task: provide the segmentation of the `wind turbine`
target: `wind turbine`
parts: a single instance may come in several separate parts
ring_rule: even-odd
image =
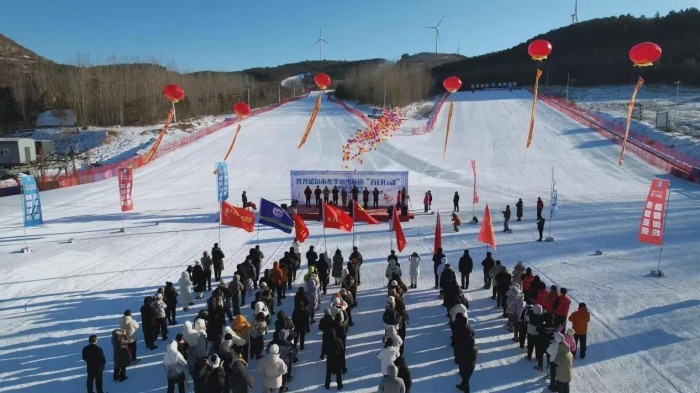
[[[328,42],[322,38],[322,30],[320,27],[319,32],[319,37],[317,41],[316,41],[314,45],[319,45],[319,52],[320,60],[323,60],[322,53],[322,49],[323,43],[329,44],[328,43]]]
[[[435,52],[437,55],[438,51],[438,43],[440,39],[439,32],[439,27],[443,20],[444,20],[445,16],[443,16],[436,26],[429,27],[425,27],[425,28],[430,29],[434,29],[435,31],[436,36],[435,41]]]
[[[571,14],[572,20],[572,24],[574,24],[578,23],[577,8],[577,0],[575,0],[575,7],[574,12],[575,13]]]

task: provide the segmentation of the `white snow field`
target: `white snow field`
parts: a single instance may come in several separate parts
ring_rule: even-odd
[[[619,147],[545,105],[539,104],[533,145],[524,149],[532,96],[528,92],[456,93],[453,125],[446,159],[442,158],[447,110],[443,110],[432,134],[395,137],[364,159],[364,170],[407,170],[416,219],[404,224],[408,244],[400,259],[407,272],[407,255],[416,250],[423,259],[419,287],[404,296],[410,315],[405,354],[413,376],[413,392],[453,392],[459,379],[449,343],[449,326],[433,284],[431,257],[435,216],[422,213],[422,194],[431,189],[435,199],[433,208],[442,210],[443,246],[453,267],[467,247],[476,262],[468,295],[479,351],[478,364],[471,380],[472,391],[512,392],[547,391],[544,375],[523,358],[483,285],[480,263],[486,248],[476,241],[478,226],[463,224],[460,232],[452,232],[449,218],[454,190],[461,192],[461,219],[466,223],[471,215],[472,178],[470,160],[477,162],[480,203],[475,210],[481,221],[485,201],[491,206],[498,246],[495,257],[511,268],[520,259],[547,283],[569,288],[573,312],[578,302],[586,302],[592,315],[588,334],[589,350],[585,360],[575,359],[572,392],[698,392],[697,372],[700,368],[700,214],[700,186],[664,174],[628,153],[624,166],[618,166]],[[134,211],[124,215],[128,232],[122,234],[116,179],[42,193],[45,226],[26,230],[31,253],[18,252],[24,245],[19,196],[0,198],[0,317],[4,325],[0,339],[0,392],[85,392],[85,366],[79,355],[90,334],[97,334],[108,360],[104,389],[110,393],[165,392],[166,378],[161,364],[166,344],[147,352],[139,329],[138,354],[142,362],[127,369],[128,381],[113,383],[110,336],[125,308],[134,310],[135,320],[144,296],[153,294],[166,280],[176,282],[182,270],[218,239],[215,162],[222,159],[234,133],[232,126],[163,157],[135,172]],[[339,106],[324,99],[316,124],[304,148],[296,148],[313,107],[314,95],[245,121],[229,163],[232,201],[239,204],[242,189],[253,199],[264,197],[280,203],[288,202],[290,169],[341,169],[341,145],[363,124]],[[348,373],[344,377],[345,391],[374,392],[381,378],[378,358],[383,327],[381,316],[386,298],[384,273],[389,246],[389,229],[385,223],[375,226],[357,224],[357,241],[365,260],[354,320],[347,342]],[[650,182],[656,176],[672,180],[661,267],[666,276],[659,279],[648,274],[657,264],[660,248],[637,242],[637,230]],[[256,234],[223,226],[221,236],[227,281],[250,248],[260,243],[268,266],[291,246],[292,236],[264,226]],[[322,391],[325,365],[319,358],[321,336],[314,324],[289,386],[291,392]],[[560,204],[551,232],[554,242],[536,242],[535,201],[541,195],[548,207],[552,168],[555,173]],[[329,229],[325,241],[320,223],[308,222],[311,235],[303,247],[341,249],[347,258],[351,250],[353,235]],[[502,209],[522,198],[526,205],[523,222],[511,222],[512,234],[502,234]],[[178,310],[178,325],[170,327],[170,339],[206,304],[201,300],[186,314]],[[249,367],[260,391],[259,361],[251,360]],[[294,303],[290,296],[282,308],[290,315]],[[336,288],[330,285],[324,306]]]

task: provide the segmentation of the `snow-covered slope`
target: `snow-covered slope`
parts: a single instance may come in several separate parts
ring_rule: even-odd
[[[567,287],[574,302],[586,302],[592,314],[587,359],[575,362],[572,392],[695,391],[694,371],[700,368],[698,345],[700,299],[697,265],[700,187],[674,178],[662,262],[666,278],[653,278],[647,274],[657,264],[658,248],[637,243],[636,231],[650,180],[661,172],[630,155],[621,168],[616,164],[620,148],[544,105],[540,105],[532,148],[524,149],[531,96],[523,92],[482,92],[455,94],[455,111],[447,158],[441,158],[447,111],[442,111],[433,133],[419,136],[397,136],[366,158],[360,170],[409,170],[410,192],[417,218],[404,226],[409,246],[402,253],[402,263],[414,250],[424,257],[419,288],[405,295],[411,317],[405,353],[414,378],[413,392],[453,391],[458,380],[444,311],[432,286],[431,256],[435,215],[422,215],[421,196],[430,188],[435,199],[433,207],[449,213],[455,190],[462,194],[462,220],[467,222],[472,185],[470,160],[476,159],[481,202],[475,212],[481,218],[485,201],[491,206],[497,230],[503,224],[499,210],[521,198],[526,202],[524,222],[511,222],[512,234],[496,233],[499,245],[496,257],[511,267],[521,259],[549,284]],[[122,233],[116,179],[42,193],[45,226],[26,230],[32,254],[17,253],[24,246],[19,197],[0,198],[0,315],[6,324],[0,339],[0,392],[71,392],[84,390],[84,365],[79,356],[89,334],[97,334],[110,362],[111,356],[110,334],[125,308],[137,313],[143,299],[166,281],[176,281],[181,271],[218,239],[214,162],[223,158],[235,130],[228,128],[172,153],[135,172],[134,199],[136,210],[124,216],[129,233]],[[341,145],[363,124],[336,105],[325,100],[310,136],[302,150],[296,148],[316,98],[312,96],[245,121],[229,163],[232,199],[237,203],[242,189],[254,200],[259,197],[287,203],[290,169],[341,169]],[[358,225],[357,240],[365,259],[355,321],[347,342],[348,372],[344,377],[346,391],[375,391],[380,379],[377,353],[381,344],[381,314],[385,300],[384,268],[390,241],[386,226]],[[471,386],[474,391],[543,391],[543,374],[534,370],[515,347],[487,291],[480,289],[481,271],[476,268],[468,294],[480,353]],[[231,228],[221,228],[221,242],[226,255],[226,279],[250,248],[260,243],[269,266],[289,248],[292,237],[264,226],[257,234]],[[128,381],[112,383],[108,363],[105,389],[111,393],[165,391],[165,375],[161,365],[164,343],[155,351],[146,351],[139,341],[140,364],[128,369]],[[315,324],[295,369],[290,391],[322,391],[324,364],[319,359],[320,337]],[[548,201],[552,168],[555,173],[561,206],[552,226],[553,243],[535,243],[534,203],[538,195]],[[466,225],[457,233],[449,232],[449,218],[443,214],[443,246],[454,265],[465,248],[469,248],[478,265],[486,249],[475,240],[479,227]],[[330,229],[324,242],[322,227],[309,221],[311,236],[304,246],[339,248],[349,256],[353,236]],[[170,327],[171,337],[205,305],[201,301],[187,313],[178,315],[179,325]],[[251,361],[250,367],[260,389],[259,361]],[[282,308],[290,313],[293,303],[289,297]],[[603,256],[592,256],[596,248],[604,251]]]

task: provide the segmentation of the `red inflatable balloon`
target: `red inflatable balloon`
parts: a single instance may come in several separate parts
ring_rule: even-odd
[[[448,92],[453,93],[457,92],[461,87],[462,86],[462,82],[458,77],[454,76],[451,76],[443,80],[443,86]]]
[[[240,117],[246,117],[250,115],[251,110],[249,106],[246,103],[242,102],[238,102],[234,104],[233,109],[236,114]]]
[[[185,93],[183,89],[179,85],[175,84],[169,84],[163,88],[163,93],[169,101],[174,102],[178,102],[184,99]]]
[[[329,86],[331,85],[331,79],[327,74],[323,73],[317,73],[314,77],[314,81],[319,88],[320,89],[325,89]]]
[[[546,60],[552,50],[552,46],[550,42],[542,39],[538,39],[531,42],[528,46],[528,53],[532,59],[537,61]]]
[[[662,50],[660,46],[652,42],[644,42],[633,46],[629,52],[629,57],[636,67],[641,67],[652,66],[654,62],[658,60],[662,54]]]

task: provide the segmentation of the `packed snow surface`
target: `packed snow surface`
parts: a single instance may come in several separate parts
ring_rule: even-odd
[[[569,288],[573,312],[578,302],[586,302],[592,315],[588,333],[588,357],[574,362],[573,392],[697,392],[696,374],[700,366],[699,214],[700,186],[667,176],[629,153],[624,166],[618,166],[619,147],[545,105],[539,105],[533,145],[524,148],[532,97],[526,91],[455,93],[455,112],[446,158],[442,158],[447,111],[442,110],[433,132],[418,136],[396,136],[366,157],[360,170],[408,170],[414,220],[404,224],[408,245],[401,255],[402,266],[414,250],[422,256],[420,286],[404,296],[410,315],[405,354],[415,383],[412,392],[452,392],[459,379],[449,343],[449,326],[433,284],[431,256],[436,215],[422,213],[423,192],[432,190],[435,211],[442,210],[443,248],[454,267],[465,248],[469,248],[476,264],[467,293],[480,356],[471,383],[472,391],[525,392],[546,390],[545,376],[522,357],[483,284],[480,263],[486,250],[476,239],[479,227],[464,224],[459,232],[452,232],[449,219],[454,191],[460,191],[462,222],[468,222],[473,182],[470,160],[476,160],[480,201],[475,211],[480,220],[486,203],[491,207],[498,245],[495,257],[511,268],[520,259],[547,283]],[[85,366],[79,355],[90,334],[97,334],[108,360],[105,375],[106,392],[165,392],[166,377],[162,364],[165,342],[156,350],[147,352],[139,329],[139,364],[127,369],[128,381],[112,382],[110,334],[125,309],[133,310],[136,318],[144,296],[153,294],[166,280],[176,282],[184,268],[219,240],[214,163],[223,158],[235,130],[232,126],[160,158],[135,172],[134,211],[120,215],[116,179],[42,193],[45,226],[26,230],[30,254],[18,252],[25,246],[19,196],[0,198],[0,314],[5,326],[0,337],[0,392],[84,392]],[[240,204],[240,193],[245,189],[252,201],[261,196],[279,203],[288,202],[290,169],[341,169],[341,145],[363,124],[339,106],[324,99],[314,128],[303,149],[296,148],[316,98],[312,96],[246,120],[229,161],[232,201]],[[354,320],[347,342],[348,373],[344,377],[345,391],[375,392],[381,377],[378,358],[383,326],[381,315],[386,298],[384,272],[391,239],[387,226],[358,224],[356,240],[365,260]],[[260,243],[268,267],[291,246],[292,236],[264,226],[254,233],[223,226],[220,233],[227,281],[252,246]],[[659,247],[638,243],[637,230],[650,183],[653,177],[671,178],[671,192],[661,264],[665,277],[657,278],[648,274],[658,263]],[[291,392],[323,391],[324,362],[319,360],[321,335],[315,324],[293,373]],[[554,242],[536,243],[535,202],[539,195],[548,203],[553,171],[561,204],[550,229]],[[311,236],[304,245],[351,254],[352,235],[328,229],[325,241],[321,225],[308,221]],[[502,209],[522,198],[525,203],[524,221],[511,223],[512,233],[502,234]],[[178,308],[178,325],[169,327],[171,339],[206,304],[201,301],[185,314]],[[261,388],[260,361],[251,360],[249,368],[256,380],[255,392]],[[291,314],[293,301],[287,298],[282,309]],[[120,233],[122,217],[129,232]],[[331,286],[324,307],[335,287]]]

